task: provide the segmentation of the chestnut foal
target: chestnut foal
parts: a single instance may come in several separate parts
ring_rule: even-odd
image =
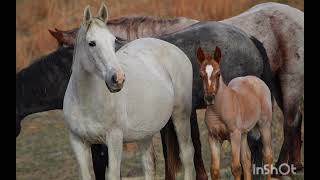
[[[244,176],[245,179],[252,179],[251,160],[251,154],[247,142],[247,133],[255,127],[258,129],[262,138],[264,162],[270,173],[267,176],[267,180],[271,179],[272,152],[271,131],[272,111],[271,94],[269,89],[265,83],[257,77],[253,76],[238,77],[230,81],[228,85],[225,84],[220,73],[221,51],[217,46],[214,53],[214,58],[208,54],[206,56],[200,47],[197,51],[197,56],[200,67],[200,74],[203,81],[204,95],[204,99],[207,105],[205,119],[208,130],[209,143],[211,148],[211,179],[219,179],[220,151],[220,145],[225,140],[230,140],[232,149],[232,165],[231,169],[235,180],[240,180],[241,174],[241,165],[243,166]]]

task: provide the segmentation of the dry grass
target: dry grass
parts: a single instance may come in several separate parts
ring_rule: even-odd
[[[24,67],[28,66],[32,60],[53,50],[57,47],[56,42],[47,31],[55,27],[62,29],[68,29],[79,26],[81,20],[84,7],[89,4],[92,8],[93,12],[97,12],[97,8],[99,7],[102,0],[24,0],[18,0],[16,7],[17,16],[16,17],[16,67],[17,71]],[[165,17],[184,16],[200,20],[219,20],[236,15],[244,11],[253,5],[267,1],[263,0],[238,0],[236,1],[230,0],[149,0],[108,0],[107,3],[109,10],[110,18],[114,18],[127,15],[148,15]],[[304,11],[304,0],[278,0],[274,2],[287,3]]]
[[[24,120],[22,124],[22,132],[16,142],[16,176],[18,180],[41,180],[45,179],[66,180],[74,180],[78,179],[78,167],[70,146],[67,129],[65,128],[61,111],[58,110],[31,115]],[[142,165],[140,161],[139,153],[134,145],[125,145],[126,152],[123,156],[121,168],[121,175],[124,177],[142,177]],[[281,113],[277,107],[273,117],[272,132],[273,142],[274,164],[278,156],[283,139],[282,124],[283,118]],[[197,111],[202,148],[202,154],[207,172],[210,166],[210,150],[207,138],[207,129],[204,120],[204,110]],[[232,175],[230,170],[231,158],[230,143],[226,142],[222,145],[221,158],[221,179],[231,179]],[[154,144],[156,159],[156,180],[164,179],[164,162],[160,137],[159,133],[154,139]],[[293,180],[303,179],[303,172],[293,177]],[[304,157],[304,147],[302,150],[302,162]],[[178,179],[182,179],[181,172]]]

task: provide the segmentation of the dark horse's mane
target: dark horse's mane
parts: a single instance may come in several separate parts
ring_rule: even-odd
[[[68,80],[71,73],[70,71],[71,65],[70,59],[72,59],[72,49],[69,50],[65,48],[60,48],[46,56],[41,57],[33,62],[30,66],[21,70],[21,71],[16,74],[16,108],[17,112],[21,118],[26,116],[35,112],[40,112],[45,111],[48,109],[62,109],[62,103],[61,94],[63,95],[65,93],[65,89],[64,85],[57,87],[56,84],[57,82],[62,83],[68,83],[63,81]]]

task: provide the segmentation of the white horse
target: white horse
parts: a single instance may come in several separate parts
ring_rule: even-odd
[[[180,156],[184,169],[184,180],[193,179],[194,170],[193,163],[194,150],[191,140],[190,118],[192,102],[192,66],[187,56],[176,46],[161,40],[150,38],[139,39],[127,44],[115,53],[115,38],[110,32],[105,24],[108,15],[106,7],[103,3],[99,11],[98,17],[92,17],[89,7],[85,9],[83,22],[77,36],[72,69],[72,74],[65,95],[63,109],[66,123],[70,131],[70,142],[80,167],[80,175],[83,180],[91,179],[90,171],[91,159],[90,145],[94,143],[103,143],[108,145],[109,167],[105,177],[112,180],[120,178],[120,167],[123,142],[137,141],[142,153],[142,160],[146,179],[154,179],[154,161],[150,152],[152,136],[165,126],[171,116],[177,133],[181,152]]]

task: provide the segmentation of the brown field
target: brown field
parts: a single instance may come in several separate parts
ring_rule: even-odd
[[[16,69],[18,72],[22,68],[28,66],[34,59],[50,52],[56,48],[57,44],[53,38],[48,32],[48,29],[58,28],[63,29],[68,29],[79,26],[82,16],[84,7],[88,4],[91,5],[93,12],[97,12],[97,7],[98,9],[102,0],[16,0],[17,4],[16,9],[17,14],[16,19]],[[115,18],[128,15],[147,15],[167,17],[183,16],[199,20],[219,20],[236,15],[259,3],[268,2],[265,0],[133,0],[107,0],[110,18]],[[304,11],[304,0],[277,0],[273,2],[285,3]]]
[[[77,166],[73,153],[72,154],[67,136],[67,131],[64,125],[61,111],[50,111],[31,115],[24,120],[22,124],[22,132],[16,142],[16,176],[18,180],[42,180],[46,179],[65,180],[73,180],[78,179]],[[53,51],[58,45],[48,32],[48,29],[58,28],[61,29],[69,29],[79,26],[81,20],[84,7],[90,3],[93,12],[97,12],[97,8],[100,6],[101,0],[16,0],[16,10],[17,14],[16,19],[16,72],[27,66],[36,58]],[[128,15],[149,15],[165,17],[185,16],[191,18],[201,20],[219,20],[236,15],[261,2],[268,2],[264,0],[152,0],[107,0],[110,18],[115,18]],[[124,154],[121,173],[125,177],[142,176],[142,169],[139,157],[139,152],[136,152],[134,147],[130,146],[126,148],[128,152]],[[274,160],[277,159],[283,139],[282,126],[282,114],[277,110],[273,117],[273,138]],[[201,133],[201,140],[203,147],[203,155],[207,171],[209,170],[209,163],[210,159],[209,148],[207,141],[207,131],[203,119],[203,111],[199,111],[199,125]],[[157,166],[156,173],[156,179],[163,179],[164,175],[164,168],[161,144],[158,135],[154,140]],[[230,168],[230,143],[223,143],[222,164],[222,179],[231,179]],[[277,0],[273,2],[278,2],[288,4],[299,9],[304,10],[304,0]],[[294,179],[303,179],[303,172],[291,178]]]

